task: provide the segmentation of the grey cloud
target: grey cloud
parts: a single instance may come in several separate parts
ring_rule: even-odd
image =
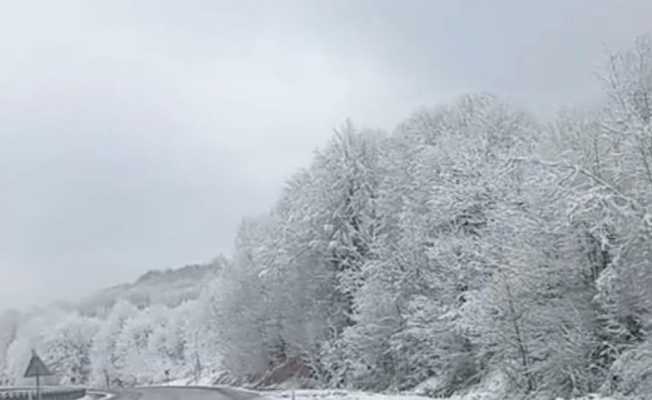
[[[135,278],[145,270],[208,260],[219,252],[229,253],[235,231],[242,215],[262,213],[272,205],[286,176],[309,162],[313,149],[322,144],[345,118],[351,117],[361,126],[389,128],[419,106],[441,102],[466,91],[491,91],[545,112],[562,104],[591,101],[600,91],[594,75],[606,48],[623,48],[648,28],[652,17],[651,1],[556,1],[545,2],[319,1],[218,2],[210,1],[17,2],[2,5],[0,22],[0,306],[17,306],[60,298],[73,298],[103,286]]]

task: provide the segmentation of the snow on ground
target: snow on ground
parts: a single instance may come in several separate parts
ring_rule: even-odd
[[[431,398],[423,396],[411,394],[382,394],[356,391],[338,390],[296,390],[294,393],[294,400],[431,400]],[[293,400],[293,391],[278,391],[276,392],[267,392],[263,393],[263,397],[268,400]]]
[[[427,380],[413,389],[411,393],[404,393],[386,394],[338,389],[302,389],[292,390],[293,387],[297,387],[300,382],[291,379],[272,390],[257,391],[264,400],[503,400],[512,399],[515,394],[510,395],[510,387],[507,377],[499,371],[492,372],[481,382],[465,391],[447,398],[431,396],[441,387],[441,382],[435,378]],[[215,377],[206,376],[197,381],[192,378],[177,379],[166,383],[158,384],[162,386],[230,387],[227,385],[214,385]],[[626,398],[616,397],[603,397],[595,394],[568,400],[623,400]],[[627,398],[627,400],[640,400],[637,398]],[[237,390],[250,390],[232,387]]]
[[[298,390],[294,391],[294,398],[291,390],[262,393],[264,400],[432,400],[434,398],[425,396],[413,394],[382,394],[356,391],[338,390]],[[509,397],[497,396],[497,392],[488,390],[483,392],[477,390],[463,394],[457,395],[447,398],[439,398],[436,400],[504,400]],[[612,397],[603,397],[596,395],[591,395],[573,399],[571,400],[621,400],[620,398]]]
[[[203,377],[198,381],[193,378],[181,378],[158,384],[158,385],[171,386],[210,386],[214,380],[210,377]]]
[[[471,387],[463,392],[452,396],[447,400],[503,400],[509,398],[510,388],[509,381],[506,375],[500,371],[496,370],[483,379],[480,383]],[[442,382],[437,378],[430,378],[413,389],[416,394],[429,395],[440,392],[443,386]]]
[[[93,392],[89,392],[83,397],[77,400],[109,400],[116,396],[107,393]]]
[[[610,397],[612,396],[605,397],[595,394],[590,395],[584,396],[580,398],[575,398],[571,400],[618,400],[627,399],[623,397]],[[627,398],[628,399],[633,400],[637,400],[637,398]]]
[[[114,394],[98,391],[93,390],[89,390],[86,395],[80,399],[78,400],[109,400],[115,397],[115,395]]]
[[[234,382],[226,377],[226,374],[218,374],[214,375],[208,375],[202,377],[198,380],[193,377],[178,378],[165,382],[156,383],[157,386],[220,386],[233,384]]]
[[[297,390],[295,393],[295,400],[483,400],[487,399],[494,400],[503,400],[506,398],[500,397],[495,397],[495,393],[474,391],[463,395],[457,395],[447,398],[439,398],[435,399],[425,396],[410,394],[383,394],[353,391],[337,390]],[[292,400],[292,395],[291,391],[282,391],[275,393],[264,393],[263,398],[271,400]],[[590,395],[579,398],[574,398],[570,400],[622,400],[622,398],[614,397],[604,397],[597,395]],[[565,400],[561,398],[557,400]]]

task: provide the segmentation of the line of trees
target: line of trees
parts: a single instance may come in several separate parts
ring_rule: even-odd
[[[50,333],[21,334],[49,322],[34,318],[18,327],[5,350],[5,371],[12,371],[11,360],[36,340],[56,367],[79,375],[79,381],[140,383],[165,379],[161,371],[173,371],[173,376],[202,376],[223,373],[235,379],[264,382],[290,375],[301,376],[308,385],[384,390],[410,388],[428,379],[437,378],[432,394],[447,395],[479,382],[497,371],[505,375],[516,392],[549,396],[578,395],[599,390],[627,394],[652,393],[652,288],[652,50],[650,37],[639,37],[632,49],[609,56],[603,76],[606,97],[598,109],[563,111],[551,122],[541,122],[521,110],[486,94],[465,96],[448,105],[419,111],[399,125],[393,133],[356,129],[350,122],[341,127],[307,167],[289,179],[278,202],[268,215],[244,220],[238,233],[233,259],[199,298],[174,308],[152,307],[142,310],[121,302],[102,318],[75,315],[55,318]]]

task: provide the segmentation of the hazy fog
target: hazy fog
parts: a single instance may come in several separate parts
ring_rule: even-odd
[[[559,105],[594,101],[600,88],[594,76],[606,50],[627,47],[635,36],[650,29],[652,4],[649,0],[621,1],[539,1],[367,1],[225,2],[207,1],[13,2],[0,5],[0,308],[59,298],[73,298],[103,286],[129,281],[147,269],[171,267],[208,260],[220,252],[228,253],[241,216],[265,212],[279,192],[285,177],[310,160],[312,150],[326,141],[333,129],[349,116],[360,126],[389,128],[419,106],[435,104],[468,91],[489,91],[528,105],[533,110],[547,115]]]

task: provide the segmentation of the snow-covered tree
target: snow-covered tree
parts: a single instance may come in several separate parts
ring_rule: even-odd
[[[93,339],[99,327],[99,321],[94,319],[80,316],[76,314],[72,314],[65,317],[54,326],[49,328],[45,333],[41,347],[45,350],[41,355],[43,360],[60,379],[63,384],[83,384],[88,383],[91,370],[91,360],[90,355]]]
[[[514,110],[489,95],[466,96],[452,106],[418,113],[399,127],[393,140],[389,140],[383,179],[379,186],[378,214],[382,216],[381,228],[371,248],[376,250],[366,265],[356,304],[355,324],[345,331],[343,348],[349,350],[346,359],[355,359],[355,365],[348,367],[348,379],[353,385],[371,387],[414,385],[430,375],[447,373],[449,383],[461,384],[475,375],[471,345],[464,332],[455,328],[450,318],[464,302],[465,293],[480,288],[492,272],[493,264],[490,253],[486,250],[488,217],[497,202],[506,192],[519,190],[520,181],[518,176],[502,174],[510,159],[528,152],[536,138],[536,124],[525,114]],[[426,319],[423,309],[434,315]]]
[[[1,314],[0,315],[0,385],[9,380],[9,376],[7,376],[7,351],[12,343],[16,338],[20,316],[18,312],[9,310]]]
[[[94,338],[91,350],[92,374],[92,382],[97,385],[101,385],[109,388],[115,385],[122,384],[119,375],[122,365],[121,355],[117,351],[117,341],[123,330],[128,320],[137,313],[137,309],[129,303],[121,301],[114,306],[105,321],[101,324],[100,328]]]

